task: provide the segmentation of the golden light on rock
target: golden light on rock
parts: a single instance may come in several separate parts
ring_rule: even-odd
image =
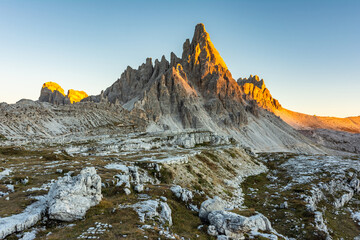
[[[211,41],[209,34],[206,32],[205,27],[203,24],[198,24],[195,29],[195,33],[192,42],[193,48],[193,52],[189,53],[194,55],[190,55],[187,57],[189,64],[192,60],[195,65],[201,64],[199,63],[203,62],[210,62],[215,66],[219,66],[224,72],[228,69],[223,59]]]
[[[71,103],[78,102],[79,102],[83,99],[87,97],[88,97],[87,93],[83,91],[81,91],[71,89],[67,91],[69,92],[68,93],[67,95],[70,100]]]
[[[51,82],[47,82],[43,84],[42,88],[46,88],[52,91],[53,93],[55,90],[59,92],[64,96],[65,96],[65,94],[63,88],[59,85],[57,83],[53,82],[49,81]]]
[[[85,98],[89,95],[85,92],[72,89],[68,90],[68,92],[66,96],[63,89],[59,84],[58,84],[54,82],[47,82],[43,84],[41,94],[39,100],[42,101],[49,101],[53,103],[60,104],[68,104],[69,102],[72,104],[76,102],[80,102],[80,101]],[[57,94],[58,91],[61,95]]]

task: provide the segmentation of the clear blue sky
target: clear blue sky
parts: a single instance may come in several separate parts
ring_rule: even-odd
[[[22,98],[37,99],[43,82],[54,81],[60,84],[66,92],[69,88],[84,90],[89,94],[97,94],[112,84],[121,74],[128,65],[136,68],[145,61],[146,57],[159,58],[164,54],[168,60],[171,50],[181,57],[183,41],[192,37],[195,25],[200,22],[204,23],[214,44],[224,59],[235,79],[257,73],[263,79],[273,95],[286,108],[304,113],[331,116],[342,116],[360,115],[360,1],[332,0],[272,1],[268,0],[258,1],[122,1],[32,1],[0,0],[0,102],[14,103]]]

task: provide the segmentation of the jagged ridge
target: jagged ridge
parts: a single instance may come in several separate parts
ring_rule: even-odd
[[[267,151],[279,151],[290,148],[296,151],[319,151],[303,137],[286,124],[272,114],[263,110],[247,98],[239,84],[235,81],[221,56],[212,43],[208,34],[203,24],[198,24],[195,29],[194,35],[191,42],[188,38],[183,45],[183,51],[181,59],[171,52],[170,62],[166,60],[164,56],[153,64],[149,57],[144,64],[135,69],[128,67],[117,81],[99,95],[86,98],[81,101],[108,102],[121,105],[128,110],[137,112],[148,121],[148,131],[179,130],[190,128],[209,130],[220,134],[229,135],[246,145],[256,149],[267,149]],[[263,94],[271,96],[267,89]],[[274,99],[273,104],[280,106]]]
[[[213,127],[217,125],[234,124],[239,125],[246,124],[247,121],[241,89],[233,78],[225,63],[211,41],[208,33],[207,33],[203,24],[198,24],[195,29],[194,36],[191,43],[188,39],[184,42],[182,58],[178,58],[174,53],[171,53],[171,59],[169,63],[163,55],[161,61],[156,60],[153,66],[151,57],[147,59],[145,64],[141,65],[137,70],[128,67],[118,80],[110,87],[103,92],[100,96],[93,96],[86,100],[100,101],[104,99],[113,103],[119,103],[130,110],[134,108],[142,109],[150,121],[158,122],[162,119],[169,118],[180,126],[186,128],[200,128],[205,125]],[[212,118],[215,123],[210,123]]]

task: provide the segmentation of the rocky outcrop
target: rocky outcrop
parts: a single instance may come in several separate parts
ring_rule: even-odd
[[[87,93],[83,91],[80,91],[71,89],[69,90],[68,91],[67,97],[69,98],[71,104],[75,102],[79,102],[83,99],[88,97]]]
[[[54,82],[47,82],[43,84],[40,95],[39,100],[41,102],[46,102],[58,105],[69,104],[71,104],[75,102],[79,102],[83,99],[88,97],[88,95],[83,91],[79,91],[71,89],[69,90],[67,95],[65,95],[64,91],[61,87],[61,86]]]
[[[243,97],[247,102],[246,110],[256,117],[259,117],[259,108],[265,109],[279,117],[285,122],[302,133],[313,141],[325,147],[337,150],[356,153],[360,152],[359,144],[360,138],[360,117],[339,118],[333,117],[322,117],[313,115],[309,115],[291,111],[282,107],[278,101],[274,99],[265,85],[264,80],[255,75],[248,78],[241,78],[237,81],[244,94]]]
[[[174,193],[176,197],[182,200],[182,201],[187,203],[188,202],[192,200],[193,196],[193,195],[192,191],[189,190],[178,185],[176,185],[170,188],[170,190]]]
[[[225,205],[222,199],[216,196],[213,199],[209,199],[203,202],[200,209],[199,214],[200,219],[204,222],[209,223],[208,230],[208,235],[216,236],[221,239],[243,239],[245,234],[256,236],[261,235],[262,232],[268,232],[266,238],[273,239],[277,239],[277,235],[283,237],[276,232],[272,227],[269,219],[260,213],[254,213],[254,215],[248,217],[240,215],[239,214],[224,210],[225,209]]]
[[[51,187],[47,196],[43,196],[37,197],[38,201],[27,207],[24,212],[4,218],[0,218],[0,240],[15,232],[19,232],[33,226],[47,214],[50,219],[65,221],[72,221],[80,219],[84,217],[86,212],[89,208],[98,204],[102,198],[101,191],[101,179],[99,175],[97,175],[94,167],[89,167],[83,169],[78,176],[72,177],[66,176],[56,181]]]
[[[238,214],[226,211],[213,211],[208,214],[209,228],[213,228],[212,232],[211,230],[212,235],[225,235],[231,238],[238,239],[244,236],[245,233],[252,232],[274,232],[270,222],[265,216],[259,213],[253,216],[248,217],[242,216]]]
[[[97,175],[94,167],[90,167],[82,170],[79,175],[74,177],[66,176],[60,179],[52,185],[48,194],[48,214],[50,219],[65,221],[73,221],[83,218],[89,208],[98,204],[102,200],[101,187],[101,179],[99,175]]]
[[[244,93],[243,98],[247,100],[249,104],[249,111],[253,111],[256,112],[251,104],[254,102],[258,106],[271,112],[280,117],[284,121],[296,129],[303,130],[326,129],[337,131],[343,131],[353,133],[360,133],[360,117],[337,118],[335,117],[324,117],[313,115],[309,115],[291,111],[282,107],[278,100],[274,99],[266,87],[263,79],[260,79],[257,75],[253,76],[251,74],[249,78],[238,78],[238,83]]]
[[[213,211],[224,210],[225,208],[225,204],[221,198],[217,196],[213,197],[215,198],[209,199],[207,200],[202,203],[199,212],[199,216],[202,221],[207,221],[209,213]]]
[[[168,204],[165,202],[158,200],[147,200],[131,205],[131,206],[138,214],[141,222],[143,222],[143,223],[147,220],[153,220],[157,219],[159,220],[161,224],[167,224],[170,226],[172,225],[172,221],[171,210]]]
[[[250,76],[249,78],[239,78],[237,82],[242,89],[244,96],[243,96],[246,100],[250,101],[254,101],[258,104],[257,105],[273,113],[275,109],[280,109],[282,108],[278,100],[274,99],[270,93],[270,92],[266,87],[263,79],[259,80],[261,79],[256,75],[255,76],[251,75]]]
[[[57,83],[51,82],[47,82],[43,84],[40,95],[39,100],[41,102],[47,102],[59,105],[60,104],[65,104],[66,100],[65,101],[66,97],[64,91]]]
[[[230,135],[242,144],[255,149],[266,149],[266,151],[283,151],[289,149],[294,149],[308,152],[321,151],[307,142],[305,138],[275,116],[265,111],[251,100],[245,100],[243,91],[239,85],[233,78],[224,61],[214,46],[203,24],[197,24],[192,40],[187,39],[183,45],[183,51],[181,59],[171,52],[170,62],[163,56],[160,61],[148,58],[145,63],[135,69],[128,67],[116,82],[98,96],[90,96],[81,101],[109,102],[115,105],[119,104],[130,112],[136,112],[149,122],[147,132],[155,132],[167,130],[174,131],[184,131],[184,129],[198,129],[215,132],[219,135]],[[195,140],[190,138],[184,142],[186,146],[192,146]]]

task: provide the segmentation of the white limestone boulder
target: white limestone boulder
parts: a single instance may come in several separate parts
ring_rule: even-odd
[[[81,219],[85,216],[86,212],[89,208],[98,204],[102,200],[101,187],[101,179],[94,167],[89,167],[83,169],[78,176],[73,177],[67,176],[61,178],[51,186],[48,196],[48,213],[50,219],[65,221],[72,221]]]
[[[219,235],[223,235],[224,234],[230,237],[236,237],[241,236],[245,233],[263,231],[272,232],[274,231],[269,220],[263,215],[259,213],[253,216],[247,217],[237,214],[231,212],[223,211],[213,211],[208,214],[208,220],[210,225],[214,226],[216,230]]]
[[[158,200],[148,200],[140,202],[139,202],[131,206],[138,214],[141,222],[145,222],[145,220],[150,220],[159,219],[162,224],[166,224],[167,223],[170,227],[172,224],[172,218],[171,214],[172,214],[171,210],[168,204],[164,202],[162,202]]]
[[[213,199],[209,199],[203,202],[201,205],[199,212],[199,216],[202,221],[207,221],[208,219],[208,214],[213,211],[224,210],[225,208],[225,204],[221,198],[217,196],[216,195]]]
[[[175,195],[176,197],[180,199],[184,202],[186,202],[191,201],[193,197],[193,193],[189,190],[178,185],[174,185],[176,186],[172,186],[170,189]]]

